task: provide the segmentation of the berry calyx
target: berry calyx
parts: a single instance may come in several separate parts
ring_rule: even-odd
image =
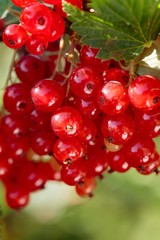
[[[71,107],[65,106],[60,108],[54,112],[51,118],[51,125],[52,129],[57,136],[60,137],[74,136],[78,134],[78,133],[82,127],[82,118],[79,112],[75,109]]]
[[[54,146],[54,151],[53,149],[54,155],[59,161],[64,163],[67,164],[73,164],[71,163],[77,160],[81,157],[83,149],[82,150],[82,145],[80,143],[76,138],[71,137],[69,138],[61,139],[61,138],[57,140]]]
[[[49,30],[52,25],[52,15],[50,9],[46,6],[40,3],[34,3],[24,8],[21,13],[20,20],[22,26],[27,32],[35,34],[45,34],[45,31],[47,34],[48,28]]]

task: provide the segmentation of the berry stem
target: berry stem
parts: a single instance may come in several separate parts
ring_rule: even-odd
[[[20,12],[9,7],[8,8],[9,13],[18,18],[20,18],[20,14],[22,14]]]
[[[56,74],[56,73],[60,71],[61,60],[63,52],[64,46],[64,42],[65,44],[64,39],[64,34],[61,38],[59,45],[59,51],[56,67],[52,77],[50,78],[54,79],[54,78]]]
[[[129,71],[130,69],[130,65],[126,66],[125,66],[119,61],[118,60],[118,64],[121,66],[119,67],[125,71]]]
[[[12,71],[15,64],[16,55],[18,51],[19,50],[14,50],[14,51],[11,62],[9,69],[9,70],[6,81],[4,88],[6,89],[8,85],[11,80],[12,76]]]
[[[14,51],[11,62],[9,69],[9,70],[6,81],[4,87],[5,90],[8,86],[10,81],[11,81],[12,75],[12,71],[15,64],[15,60],[16,56],[18,50],[17,49],[15,50]],[[5,110],[3,105],[1,112],[2,118],[5,114]]]
[[[129,68],[129,72],[130,78],[129,79],[128,86],[131,84],[135,75],[134,67],[135,65],[134,66],[135,63],[134,59],[130,61]]]
[[[69,93],[70,87],[68,79],[70,76],[72,74],[75,63],[74,51],[75,41],[73,36],[71,42],[71,47],[69,52],[68,55],[68,59],[67,59],[71,64],[70,69],[68,75],[67,74],[64,81],[61,85],[63,86],[68,80],[66,95],[67,98]]]

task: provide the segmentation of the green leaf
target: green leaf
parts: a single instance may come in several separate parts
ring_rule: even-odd
[[[72,6],[71,4],[63,3],[64,11],[68,14],[68,18],[73,22],[72,29],[76,31],[76,33],[82,36],[81,42],[92,47],[97,48],[101,48],[97,56],[105,60],[112,58],[119,60],[124,59],[127,61],[135,58],[142,52],[145,47],[149,47],[153,41],[157,38],[160,28],[160,0],[92,0],[92,6],[96,13],[90,13],[83,11],[81,11],[77,8]]]
[[[12,0],[0,0],[0,18],[3,14],[7,9],[7,8],[13,4],[11,1]]]

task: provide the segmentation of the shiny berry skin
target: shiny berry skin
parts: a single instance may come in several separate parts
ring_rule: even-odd
[[[57,82],[53,80],[46,79],[38,82],[34,85],[31,91],[31,96],[36,108],[41,111],[44,112],[52,112],[62,105],[65,96],[63,87],[58,84]]]
[[[50,12],[52,13],[53,21],[52,26],[50,30],[49,36],[48,37],[48,41],[51,42],[58,40],[64,33],[65,29],[65,23],[63,19],[60,15],[61,14],[59,14],[54,11]]]
[[[51,115],[49,114],[43,113],[39,111],[36,109],[35,109],[29,114],[28,118],[29,126],[30,131],[33,131],[46,129],[50,128],[50,121]]]
[[[39,3],[36,3],[32,4],[23,9],[21,13],[20,20],[22,27],[26,29],[27,32],[35,34],[45,34],[52,25],[52,16],[51,12],[49,8],[43,4]]]
[[[19,178],[23,183],[23,188],[30,192],[38,190],[43,189],[47,179],[46,178],[44,171],[45,171],[44,164],[40,162],[34,163],[36,162],[31,162],[27,161],[29,162],[24,166],[21,167],[21,171],[18,176]]]
[[[126,172],[130,169],[130,166],[128,162],[127,156],[126,156],[124,151],[122,150],[121,150],[117,152],[109,152],[108,155],[108,159],[109,165],[113,171],[116,171],[121,173]]]
[[[56,4],[54,7],[54,8],[56,11],[57,12],[63,17],[67,18],[67,14],[63,11],[62,0],[60,4]],[[82,0],[67,0],[65,1],[73,5],[74,6],[75,6],[82,10],[83,7]]]
[[[17,187],[13,188],[9,188],[9,190],[7,187],[6,196],[6,200],[9,207],[13,209],[18,210],[26,206],[29,202],[29,193],[24,190],[20,189]]]
[[[78,132],[82,127],[82,118],[80,113],[74,108],[66,106],[60,108],[54,112],[51,118],[51,125],[52,129],[57,136],[60,137],[74,136],[78,134]]]
[[[69,164],[77,160],[81,157],[82,153],[82,146],[79,141],[75,138],[73,137],[69,137],[71,138],[67,138],[63,139],[61,138],[57,140],[54,146],[54,151],[53,149],[54,155],[60,162],[66,163],[64,164]]]
[[[61,0],[43,0],[43,2],[53,5],[59,4],[63,1]]]
[[[160,136],[160,107],[157,108],[149,111],[141,111],[137,109],[135,109],[134,114],[134,119],[136,126],[136,130],[137,128],[138,132],[144,136],[149,136],[147,137],[155,138]]]
[[[78,160],[71,165],[63,165],[61,171],[61,177],[62,181],[68,185],[73,186],[74,186],[79,182],[83,180],[86,175],[87,170],[85,166],[83,164],[83,160],[82,162],[80,158],[79,160]]]
[[[28,131],[28,123],[26,118],[22,116],[17,116],[13,114],[9,114],[5,116],[4,116],[1,121],[1,129],[4,133],[5,134],[11,138],[19,138],[27,135]]]
[[[55,143],[57,139],[55,135],[52,132],[48,131],[39,131],[37,132],[33,132],[30,137],[30,143],[33,150],[36,154],[40,155],[40,156],[49,154],[52,155],[53,148],[54,144]]]
[[[102,61],[102,59],[96,58],[96,56],[98,53],[100,49],[91,48],[88,46],[84,45],[80,52],[80,61],[82,64],[83,65],[87,65],[93,67],[93,69],[97,69],[95,70],[101,72],[109,68],[111,61],[111,60]]]
[[[15,5],[22,8],[27,7],[27,6],[36,2],[36,0],[11,0],[14,4]]]
[[[75,98],[74,104],[75,108],[77,108],[79,110],[83,117],[88,119],[93,120],[97,118],[101,112],[100,108],[99,108],[96,98],[89,99],[85,100],[82,99],[77,97],[78,98]]]
[[[99,74],[95,71],[94,71],[92,67],[77,67],[72,73],[69,81],[72,92],[77,96],[84,99],[90,97],[91,97],[96,94],[100,86],[101,80]]]
[[[119,115],[111,116],[109,115],[104,118],[102,125],[102,131],[104,138],[105,138],[110,142],[117,145],[124,144],[132,137],[135,132],[135,125],[133,119],[128,114],[124,113],[123,113]]]
[[[30,55],[26,55],[23,57],[16,63],[15,68],[16,74],[20,81],[28,85],[32,85],[39,81],[40,80],[44,78],[45,74],[45,65],[43,61],[38,57]]]
[[[99,176],[105,171],[107,170],[108,166],[108,157],[106,151],[101,149],[100,147],[95,147],[94,149],[90,149],[87,154],[88,159],[86,160],[84,160],[84,164],[88,170],[87,173],[87,175],[88,177]]]
[[[125,153],[127,158],[127,162],[128,162],[130,166],[135,167],[144,166],[149,164],[154,161],[156,150],[156,146],[154,142],[151,138],[144,137],[140,135],[136,134],[135,134],[132,139],[128,142],[126,144],[124,148],[123,149]]]
[[[21,47],[26,43],[28,36],[26,30],[22,27],[16,24],[12,24],[5,28],[5,31],[4,29],[2,37],[5,44],[10,48],[17,49]]]
[[[88,142],[94,139],[95,135],[96,137],[97,129],[96,124],[92,121],[88,119],[83,119],[83,126],[78,133],[77,138],[78,138],[80,142]]]
[[[110,115],[115,115],[123,113],[127,108],[129,104],[129,100],[127,88],[126,88],[119,82],[115,81],[111,81],[101,86],[98,92],[97,99],[97,101],[101,110],[106,113]]]
[[[34,106],[32,102],[31,101],[30,90],[27,86],[22,83],[15,83],[6,88],[3,98],[3,101],[5,109],[9,112],[17,114],[26,114],[32,111],[32,110]]]
[[[160,80],[152,76],[148,75],[144,75],[136,78],[130,85],[128,90],[128,94],[131,102],[134,107],[139,109],[142,110],[149,111],[147,110],[152,110],[160,106]]]
[[[26,48],[28,52],[34,55],[39,55],[43,53],[47,50],[48,45],[48,41],[46,37],[44,35],[40,34],[31,34],[33,35],[29,36],[26,42]]]
[[[9,145],[9,150],[10,148],[9,154],[15,159],[13,160],[18,159],[19,159],[25,156],[27,152],[29,149],[29,143],[28,139],[23,137],[22,139],[22,137],[16,140],[11,140],[8,145]]]
[[[84,197],[92,197],[93,195],[93,191],[95,190],[96,186],[95,178],[91,177],[93,178],[85,178],[82,182],[82,183],[77,184],[76,187],[76,191],[79,196]]]
[[[127,86],[127,85],[129,81],[129,76],[128,72],[125,71],[119,68],[113,68],[105,70],[104,70],[102,74],[102,79],[104,84],[110,81],[117,81],[122,83],[122,85]]]
[[[156,153],[155,158],[151,163],[145,166],[141,166],[135,169],[141,174],[144,175],[148,175],[154,172],[156,172],[157,168],[159,168],[160,166],[160,157],[158,153]]]
[[[50,163],[45,163],[48,164],[46,173],[47,177],[47,180],[55,181],[53,180],[57,181],[61,181],[62,180],[61,177],[61,173],[60,169],[58,170],[54,169],[51,165]]]

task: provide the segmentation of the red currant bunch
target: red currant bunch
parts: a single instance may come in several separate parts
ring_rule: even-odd
[[[62,0],[45,0],[41,3],[35,0],[11,0],[15,5],[24,8],[20,14],[20,24],[14,24],[7,26],[3,33],[3,41],[9,47],[15,49],[13,58],[3,97],[3,108],[0,119],[0,178],[6,189],[6,201],[10,208],[21,209],[29,203],[30,193],[43,189],[47,181],[60,181],[75,188],[78,195],[82,197],[92,197],[97,184],[97,178],[103,179],[104,172],[110,174],[114,172],[125,173],[132,168],[144,176],[153,173],[159,174],[160,158],[153,138],[160,137],[160,80],[154,76],[148,75],[139,76],[138,74],[133,77],[127,63],[119,63],[112,59],[104,61],[96,57],[100,49],[94,48],[81,44],[76,34],[67,28],[70,23],[62,9]],[[82,9],[82,0],[68,0],[68,2]]]

